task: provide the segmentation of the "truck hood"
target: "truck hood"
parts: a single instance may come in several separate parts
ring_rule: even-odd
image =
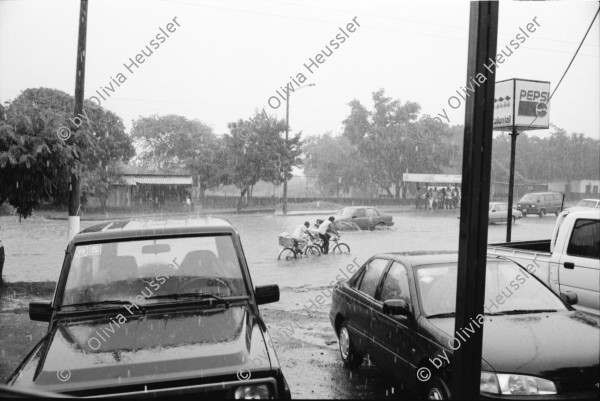
[[[77,321],[71,320],[60,321],[35,349],[32,356],[13,379],[13,385],[56,392],[67,392],[99,389],[107,387],[135,385],[189,379],[201,380],[216,376],[233,375],[234,380],[238,371],[258,371],[271,369],[272,365],[264,336],[264,327],[243,304],[226,308],[202,309],[185,312],[161,313],[131,316],[127,314],[113,315],[109,318]]]
[[[561,381],[580,380],[582,385],[595,385],[598,381],[600,358],[600,347],[598,321],[580,312],[555,312],[521,315],[485,316],[482,358],[498,373],[516,373],[533,375]],[[461,340],[459,336],[455,335],[457,341],[449,342],[455,330],[455,322],[453,318],[429,319],[429,323],[441,330],[448,336],[443,347],[456,349],[469,338],[470,330],[479,330],[475,324],[455,331],[460,333],[465,341]]]

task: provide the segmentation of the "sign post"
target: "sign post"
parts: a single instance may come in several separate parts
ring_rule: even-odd
[[[549,128],[549,112],[550,82],[519,79],[515,78],[497,82],[495,88],[493,129],[502,131],[508,128],[511,133],[511,150],[509,180],[508,203],[507,223],[506,242],[511,242],[515,160],[516,146],[516,140],[520,130],[522,131]]]

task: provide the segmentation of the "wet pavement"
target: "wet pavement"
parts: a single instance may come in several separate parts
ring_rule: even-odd
[[[337,340],[328,319],[332,284],[342,277],[349,276],[373,254],[392,251],[437,250],[456,250],[458,246],[458,210],[444,211],[425,211],[394,214],[394,227],[365,232],[344,232],[341,239],[351,247],[350,255],[325,255],[289,261],[277,261],[280,248],[277,237],[280,232],[289,232],[306,220],[312,223],[323,215],[284,216],[250,215],[237,215],[225,216],[238,228],[251,272],[254,285],[277,284],[281,287],[281,302],[261,307],[294,398],[406,398],[412,396],[402,391],[399,384],[390,379],[380,370],[366,363],[359,369],[354,371],[344,368],[338,354]],[[1,234],[7,254],[4,275],[5,281],[57,281],[66,245],[66,221],[39,218],[27,219],[21,223],[14,217],[0,217]],[[555,216],[529,217],[518,221],[513,227],[512,236],[514,241],[550,238],[555,220]],[[490,243],[505,241],[506,224],[490,225],[488,235]],[[82,229],[98,222],[82,221]]]

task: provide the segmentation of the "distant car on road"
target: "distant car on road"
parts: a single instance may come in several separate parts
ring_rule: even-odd
[[[63,266],[52,303],[30,303],[29,315],[32,320],[49,322],[47,333],[33,349],[9,379],[8,384],[17,390],[54,392],[63,395],[100,397],[147,398],[267,399],[290,398],[290,392],[257,305],[279,301],[278,285],[253,287],[238,232],[226,220],[210,218],[183,219],[110,221],[90,227],[77,234],[67,247]]]
[[[335,217],[335,223],[342,222],[351,222],[357,225],[362,230],[371,230],[379,226],[392,226],[394,223],[391,215],[382,215],[376,208],[369,206],[357,206],[355,207],[348,207],[341,209]]]
[[[366,356],[375,364],[427,399],[449,399],[452,376],[453,353],[477,330],[483,330],[480,393],[482,399],[598,399],[600,392],[598,385],[600,374],[600,330],[597,320],[571,307],[577,298],[565,296],[569,303],[557,296],[536,277],[512,261],[499,257],[487,258],[484,314],[479,315],[463,328],[455,328],[457,268],[458,255],[454,252],[408,252],[382,254],[371,257],[351,278],[334,285],[329,318],[339,340],[340,359],[350,368],[359,367]]]
[[[508,207],[507,203],[495,202],[489,203],[489,224],[500,222],[507,222],[507,215]],[[513,208],[512,211],[512,222],[514,223],[523,217],[523,215],[520,211]]]
[[[583,199],[578,202],[575,206],[568,208],[565,209],[566,212],[594,209],[600,209],[600,199]]]

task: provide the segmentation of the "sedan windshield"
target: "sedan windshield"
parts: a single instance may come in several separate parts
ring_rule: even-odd
[[[575,206],[579,207],[594,208],[595,208],[597,204],[597,202],[596,201],[582,200]]]
[[[562,311],[567,310],[561,300],[529,273],[514,263],[505,261],[487,261],[484,313],[489,314],[501,314],[534,313],[538,311]],[[456,298],[457,265],[430,265],[422,266],[416,269],[417,286],[421,298],[423,311],[427,316],[451,314],[455,312]]]
[[[138,305],[150,302],[167,302],[178,299],[177,295],[199,295],[194,299],[211,300],[220,300],[224,298],[247,295],[241,268],[230,235],[124,241],[83,245],[76,246],[69,271],[62,306],[79,306],[95,304],[109,307],[119,302]]]

